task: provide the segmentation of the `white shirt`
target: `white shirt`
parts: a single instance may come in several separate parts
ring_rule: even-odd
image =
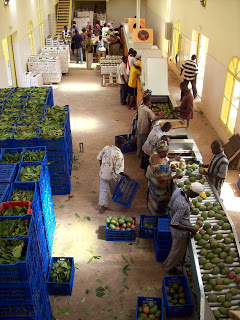
[[[121,76],[123,76],[127,84],[127,78],[126,69],[126,65],[123,61],[119,66],[118,71],[119,83],[121,84],[125,84],[125,82],[123,81]]]
[[[105,146],[100,152],[97,157],[98,160],[102,161],[102,164],[100,170],[99,176],[103,179],[108,181],[113,179],[117,179],[120,173],[125,171],[124,170],[124,157],[120,149],[113,145],[111,146]]]
[[[107,27],[103,27],[102,30],[102,36],[106,36],[109,30],[109,28]]]
[[[153,112],[153,111],[149,109],[149,107],[145,105],[141,105],[138,110],[138,116],[137,129],[138,133],[143,134],[148,134],[150,130],[151,120],[156,120],[157,117],[156,116]]]
[[[148,136],[148,137],[142,148],[143,151],[150,156],[153,152],[153,149],[157,142],[157,141],[161,139],[161,138],[165,133],[162,131],[160,126],[158,125],[156,125],[152,130]]]
[[[131,67],[137,62],[137,59],[136,58],[129,55],[128,57],[127,70],[127,74],[131,73],[130,72]]]

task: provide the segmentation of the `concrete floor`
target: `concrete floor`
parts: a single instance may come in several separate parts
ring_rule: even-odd
[[[98,204],[99,166],[96,157],[99,151],[107,144],[113,144],[116,135],[129,133],[133,112],[120,105],[119,96],[119,87],[101,87],[101,78],[99,70],[87,70],[84,65],[72,64],[69,75],[64,76],[62,81],[58,88],[54,90],[54,102],[59,105],[70,104],[70,109],[74,156],[79,159],[74,163],[76,170],[73,170],[71,180],[73,197],[69,200],[68,196],[54,196],[54,201],[57,226],[54,244],[53,256],[66,257],[74,257],[76,266],[74,283],[72,296],[51,297],[52,310],[55,318],[60,320],[69,318],[73,320],[94,319],[100,320],[117,319],[135,319],[135,315],[137,296],[162,296],[162,277],[167,274],[163,272],[162,263],[156,262],[153,241],[140,239],[137,228],[137,241],[132,245],[122,242],[105,242],[105,217],[109,214],[118,216],[123,215],[137,217],[137,225],[139,226],[140,214],[147,214],[146,201],[146,180],[142,171],[139,167],[140,161],[133,152],[125,155],[125,171],[134,179],[142,183],[131,208],[127,209],[112,203],[110,198],[109,211],[103,215],[98,214]],[[190,125],[190,131],[196,141],[205,162],[211,157],[210,144],[217,136],[203,115],[198,112],[197,102],[193,120]],[[179,96],[179,80],[170,69],[169,71],[169,89],[177,100]],[[108,297],[102,298],[97,297],[95,291],[99,286],[106,287],[107,285],[111,287]],[[237,172],[228,174],[227,184],[236,186]],[[125,276],[122,271],[123,267],[128,264],[130,269],[129,275]],[[84,152],[80,154],[78,145],[82,141],[84,145]],[[238,212],[232,212],[233,221],[238,222]],[[100,256],[100,260],[94,260],[88,264],[89,259],[93,256]],[[239,197],[239,191],[235,187],[234,195]],[[92,220],[84,219],[87,215]],[[123,278],[127,279],[124,287]],[[81,218],[76,217],[77,213]]]

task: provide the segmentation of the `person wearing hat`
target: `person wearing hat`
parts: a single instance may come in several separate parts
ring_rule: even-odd
[[[173,193],[169,203],[169,207],[171,212],[172,219],[170,224],[172,237],[172,245],[171,250],[167,258],[163,263],[164,269],[167,272],[171,273],[175,273],[177,265],[180,263],[186,251],[188,242],[190,235],[194,235],[197,231],[197,229],[193,227],[190,221],[190,203],[189,198],[194,198],[200,195],[204,200],[206,197],[204,190],[204,186],[198,182],[193,182],[187,192],[180,188],[176,189]]]
[[[135,98],[137,94],[137,79],[140,74],[141,76],[141,61],[139,60],[131,67],[130,71],[128,83],[128,93],[127,106],[129,109],[134,108],[135,108],[136,104]]]
[[[167,141],[163,140],[159,140],[156,145],[154,149],[155,154],[152,154],[149,160],[150,166],[148,182],[149,193],[148,196],[148,210],[150,214],[155,215],[161,214],[165,214],[166,209],[171,196],[172,190],[171,184],[173,179],[176,179],[180,177],[178,174],[171,176],[171,171],[167,156],[169,148]]]

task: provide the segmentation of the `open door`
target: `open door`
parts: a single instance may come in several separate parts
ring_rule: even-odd
[[[9,87],[15,87],[17,86],[17,82],[16,75],[14,57],[12,43],[12,36],[8,36],[8,37],[2,40],[3,49],[5,60],[7,72],[8,79],[8,83]]]

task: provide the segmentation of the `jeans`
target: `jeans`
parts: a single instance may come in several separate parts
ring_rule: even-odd
[[[121,105],[126,105],[127,91],[127,85],[123,84],[120,84],[120,99]]]
[[[80,56],[80,60],[82,64],[83,62],[83,57],[82,48],[77,48],[79,49],[75,49],[76,63],[80,62],[79,61],[78,56]]]
[[[197,96],[197,95],[196,80],[188,80],[184,79],[184,82],[186,82],[187,86],[189,82],[191,82],[193,94],[193,97],[196,98]],[[182,93],[181,95],[181,100],[182,98]]]

